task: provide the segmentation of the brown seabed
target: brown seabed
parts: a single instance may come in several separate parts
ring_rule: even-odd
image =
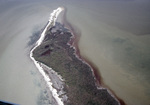
[[[76,52],[75,54],[83,61],[84,61],[90,66],[93,71],[93,73],[95,77],[96,81],[96,85],[100,86],[101,87],[105,88],[112,93],[109,93],[115,97],[113,98],[115,98],[119,101],[120,105],[126,105],[126,103],[115,94],[116,93],[112,91],[114,90],[112,90],[104,83],[99,71],[97,67],[90,61],[86,58],[82,56],[81,57],[80,51],[78,45],[79,39],[80,41],[81,32],[76,32],[76,31],[73,27],[67,20],[66,13],[67,13],[67,9],[66,7],[62,13],[62,24],[70,30],[73,35],[73,36],[70,40],[69,44],[75,48]]]

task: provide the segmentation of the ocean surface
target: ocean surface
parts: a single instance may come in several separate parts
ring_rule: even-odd
[[[70,22],[76,32],[81,36],[79,42],[79,47],[81,55],[85,57],[95,65],[98,69],[102,78],[105,87],[109,87],[118,97],[125,101],[127,105],[150,105],[150,65],[149,67],[150,59],[150,29],[149,31],[150,23],[150,0],[129,0],[125,1],[121,0],[42,0],[26,0],[22,1],[16,0],[1,0],[0,3],[0,100],[4,100],[23,105],[46,105],[52,103],[52,98],[47,97],[47,89],[44,85],[44,81],[38,72],[38,71],[34,64],[30,58],[29,53],[35,42],[38,38],[40,33],[47,23],[49,18],[49,15],[52,11],[60,6],[67,8],[67,16],[68,22]]]

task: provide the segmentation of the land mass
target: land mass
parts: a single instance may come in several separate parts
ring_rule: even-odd
[[[52,27],[46,31],[46,33],[45,37],[43,41],[39,46],[35,48],[33,52],[33,56],[35,60],[46,65],[51,68],[60,75],[61,75],[65,83],[63,87],[63,91],[65,91],[64,95],[67,95],[68,99],[63,103],[66,105],[119,105],[119,102],[106,90],[108,89],[98,89],[96,85],[96,81],[91,68],[89,65],[80,59],[79,58],[76,54],[75,47],[71,46],[72,42],[72,38],[74,37],[71,32],[60,23],[56,22],[55,26]]]

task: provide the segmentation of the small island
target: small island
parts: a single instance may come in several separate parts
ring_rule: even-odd
[[[106,90],[108,89],[99,89],[96,85],[96,81],[91,69],[91,67],[86,63],[81,60],[76,53],[76,52],[75,48],[71,45],[72,41],[71,39],[74,37],[71,32],[60,23],[56,22],[56,24],[46,31],[44,40],[43,40],[41,44],[33,50],[33,56],[35,60],[49,67],[50,67],[62,77],[64,83],[63,86],[63,91],[65,92],[58,97],[62,97],[64,95],[68,96],[66,101],[64,101],[64,105],[117,105],[121,104]]]

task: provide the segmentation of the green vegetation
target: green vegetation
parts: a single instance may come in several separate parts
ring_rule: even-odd
[[[65,90],[68,97],[68,101],[64,104],[67,105],[118,105],[117,101],[104,89],[99,91],[95,85],[95,81],[93,75],[92,77],[92,72],[90,68],[87,64],[85,64],[74,55],[75,50],[67,44],[72,36],[70,32],[59,23],[56,23],[56,26],[51,28],[52,29],[48,30],[45,38],[42,44],[33,51],[33,57],[38,61],[43,63],[52,68],[62,76],[65,81],[64,92]]]

